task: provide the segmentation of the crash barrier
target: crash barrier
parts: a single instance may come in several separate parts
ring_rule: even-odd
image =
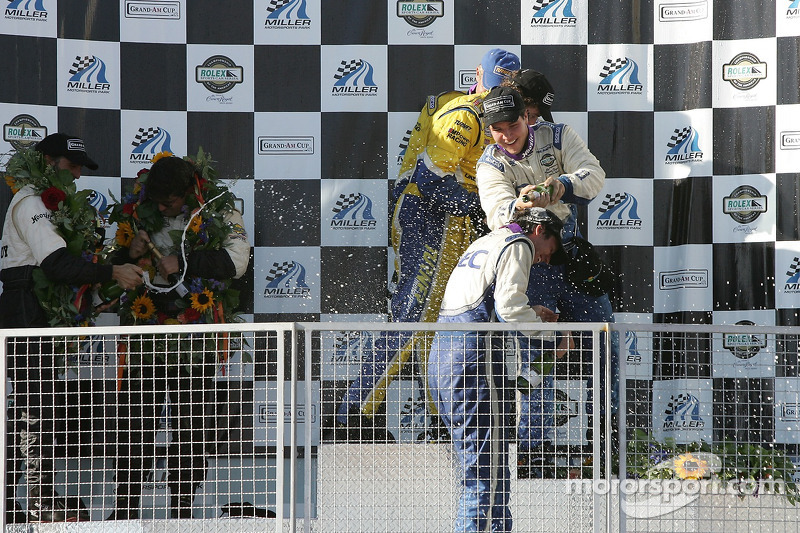
[[[412,324],[359,323],[284,323],[198,326],[68,329],[0,331],[1,345],[17,363],[23,354],[44,353],[56,369],[40,395],[56,420],[41,456],[52,456],[55,489],[88,521],[72,524],[21,524],[27,507],[26,459],[17,439],[28,421],[19,408],[39,405],[16,367],[7,383],[10,412],[6,450],[20,510],[6,513],[6,531],[176,531],[180,530],[229,531],[452,531],[463,479],[448,426],[431,413],[437,408],[427,387],[433,328]],[[511,408],[502,425],[509,436],[509,506],[516,531],[692,531],[797,530],[800,517],[793,502],[798,436],[798,328],[605,324],[559,324],[558,329],[573,328],[573,347],[554,362],[550,376],[536,390],[529,410],[519,377],[527,349],[548,351],[557,338],[554,325],[530,325],[544,344],[530,344],[506,324],[449,324],[447,331],[478,331],[504,364],[509,380],[497,393]],[[348,412],[342,405],[349,392],[358,399],[356,382],[374,370],[368,364],[399,352],[402,365],[386,364],[385,378]],[[619,342],[619,395],[612,385],[618,367],[599,363],[614,342]],[[123,495],[139,517],[119,514]],[[527,410],[534,412],[525,429],[518,421]]]

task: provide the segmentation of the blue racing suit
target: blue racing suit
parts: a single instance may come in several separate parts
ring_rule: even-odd
[[[540,121],[530,127],[527,145],[520,154],[511,155],[495,144],[488,147],[477,165],[477,181],[482,206],[486,213],[489,227],[494,229],[510,222],[515,210],[515,202],[524,186],[540,184],[551,176],[556,176],[566,189],[560,201],[546,207],[561,218],[564,224],[562,238],[565,243],[574,235],[580,235],[577,228],[577,205],[587,205],[602,190],[606,176],[598,161],[575,131],[568,125]],[[531,270],[528,291],[530,305],[540,305],[560,312],[560,322],[614,322],[613,312],[608,294],[595,298],[581,292],[565,280],[565,265],[551,265],[537,262]],[[543,380],[543,386],[529,399],[525,395],[522,400],[518,431],[520,451],[533,449],[545,440],[554,427],[554,392],[552,375]],[[612,405],[617,405],[618,387],[618,345],[616,335],[612,335]],[[591,350],[591,337],[584,336],[579,339],[581,350]],[[605,365],[605,355],[601,352],[601,362]],[[587,413],[592,402],[587,402]],[[532,352],[523,350],[522,355]]]
[[[395,202],[392,225],[392,242],[396,259],[397,285],[391,300],[392,322],[435,322],[447,280],[459,257],[477,236],[476,224],[484,218],[475,183],[475,164],[491,139],[485,132],[481,122],[484,93],[458,96],[450,100],[430,117],[424,109],[415,128],[421,135],[412,135],[393,194]],[[415,354],[423,368],[432,336],[428,333],[384,332],[376,339],[372,355],[362,367],[359,377],[350,386],[337,414],[337,422],[347,423],[347,414],[357,411],[372,417],[384,399],[388,386]],[[451,98],[454,93],[443,93]]]
[[[457,510],[455,532],[489,531],[500,532],[512,531],[512,519],[509,507],[508,423],[511,406],[510,392],[513,388],[507,385],[502,339],[487,339],[479,332],[454,332],[440,331],[434,336],[428,361],[427,376],[431,394],[443,422],[450,432],[461,473],[462,490]],[[487,322],[496,320],[512,322],[541,322],[540,318],[528,304],[526,292],[530,270],[534,259],[534,244],[514,225],[497,230],[475,241],[460,258],[449,280],[443,297],[439,323]],[[519,332],[521,337],[535,332]]]

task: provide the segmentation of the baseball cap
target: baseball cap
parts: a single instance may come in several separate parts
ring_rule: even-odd
[[[517,224],[527,233],[533,231],[537,225],[542,225],[550,233],[555,236],[558,244],[556,251],[551,255],[549,264],[554,265],[559,265],[567,263],[568,257],[563,247],[562,238],[563,223],[559,217],[550,211],[546,209],[538,207],[534,207],[515,212],[512,222]]]
[[[484,122],[487,126],[504,121],[515,122],[525,111],[525,106],[523,98],[517,90],[509,87],[496,87],[491,90],[483,101],[484,117]]]
[[[530,69],[524,69],[516,72],[511,75],[510,80],[519,90],[525,98],[532,100],[532,103],[538,105],[541,117],[550,122],[554,122],[551,111],[551,106],[554,101],[555,96],[553,87],[544,75],[537,71]]]
[[[83,165],[92,170],[96,170],[99,166],[88,155],[85,148],[84,141],[78,137],[61,133],[54,133],[49,135],[35,145],[35,150],[52,157],[66,157],[70,162]]]
[[[520,69],[521,64],[519,57],[515,54],[499,48],[495,48],[488,51],[482,58],[481,63],[483,74],[483,86],[487,88],[498,86],[515,71]]]

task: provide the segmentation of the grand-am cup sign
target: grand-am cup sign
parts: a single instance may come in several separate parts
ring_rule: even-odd
[[[125,18],[132,18],[169,19],[176,20],[180,19],[180,1],[149,1],[129,0],[125,2]]]
[[[258,139],[258,151],[259,155],[314,155],[314,137],[310,136],[297,136],[293,137],[287,136],[260,136]]]

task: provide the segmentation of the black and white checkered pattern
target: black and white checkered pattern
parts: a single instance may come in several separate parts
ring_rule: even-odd
[[[609,58],[606,63],[603,67],[600,73],[600,77],[604,78],[618,70],[628,64],[628,61],[624,58],[617,58],[613,60]]]
[[[340,212],[354,205],[361,200],[362,196],[360,193],[351,193],[346,195],[341,193],[332,210],[335,214],[336,213]]]
[[[606,194],[604,199],[602,200],[598,209],[601,212],[605,212],[613,208],[621,203],[627,199],[628,197],[627,193],[617,193],[613,194]]]
[[[156,127],[151,127],[147,128],[139,128],[139,129],[132,142],[133,147],[138,146],[157,136],[160,132],[160,128]]]
[[[95,56],[76,56],[74,61],[68,72],[72,75],[76,74],[79,72],[90,66],[95,60]]]
[[[673,134],[670,138],[670,140],[667,144],[668,148],[672,148],[678,145],[690,135],[692,130],[690,127],[686,127],[679,129],[675,129]]]
[[[348,61],[341,61],[341,64],[337,70],[337,72],[334,76],[336,80],[343,78],[352,73],[358,70],[363,64],[362,60],[358,59],[353,59]]]
[[[275,263],[270,267],[267,273],[266,278],[267,281],[272,281],[283,276],[295,267],[295,263],[290,261],[289,262]]]

